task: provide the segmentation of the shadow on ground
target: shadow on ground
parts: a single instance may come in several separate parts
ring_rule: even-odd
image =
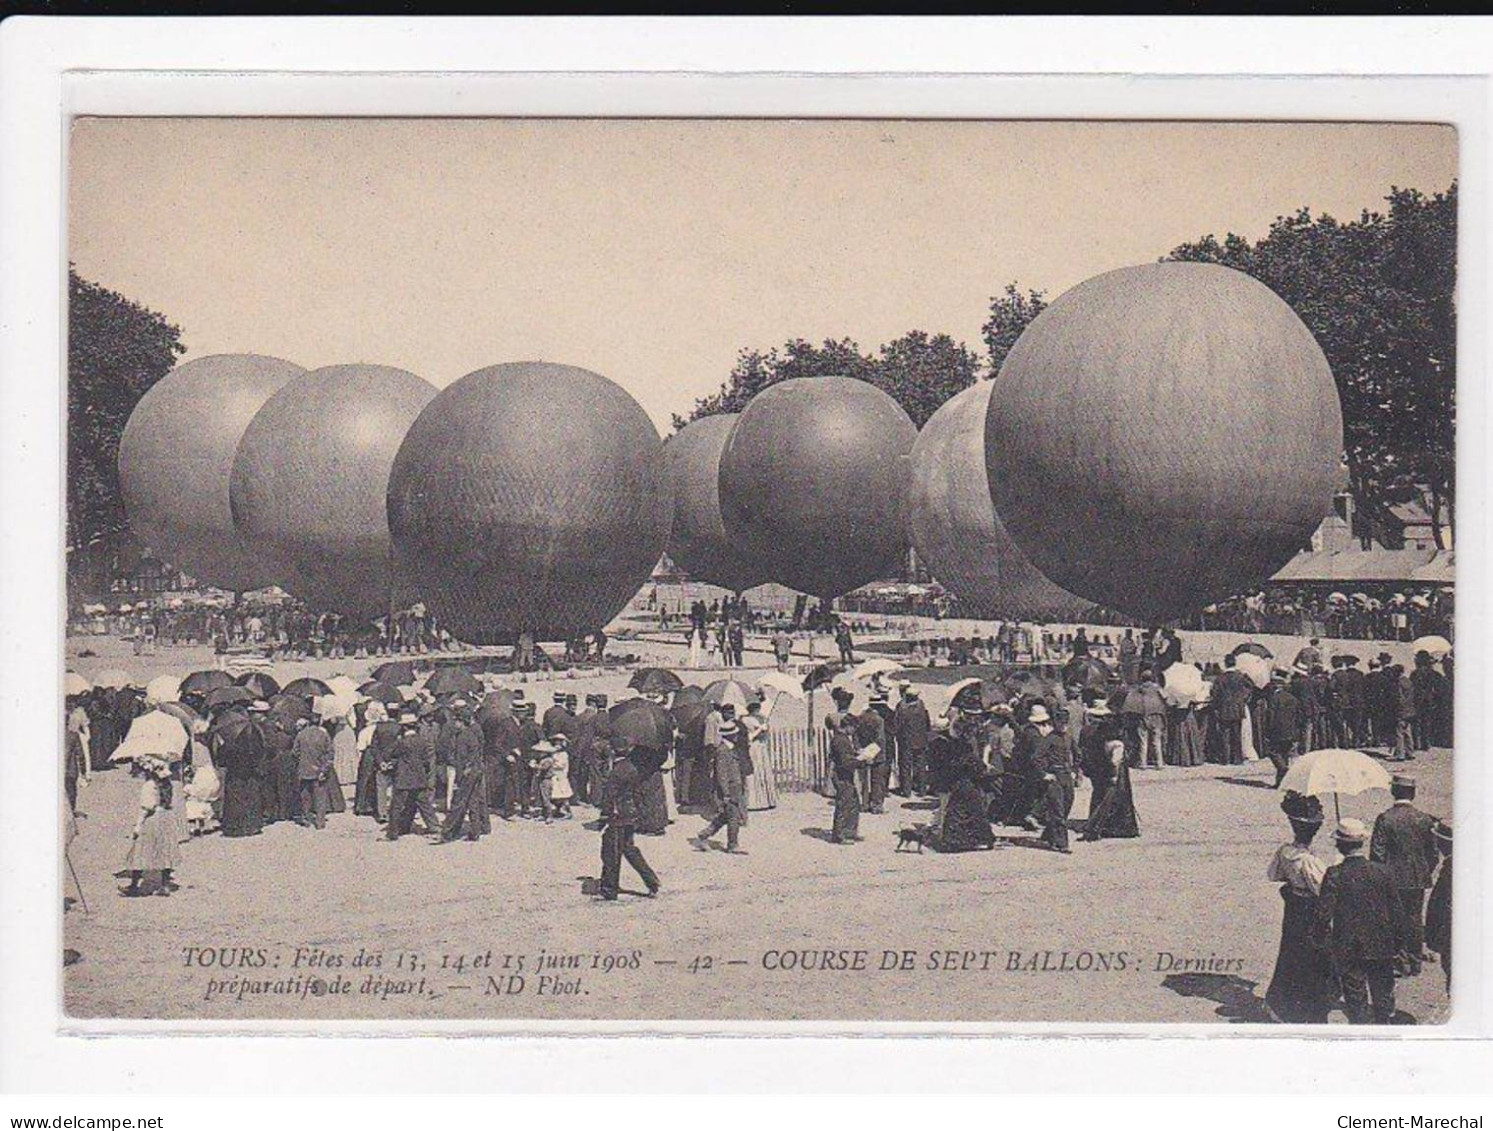
[[[1219,1004],[1214,1014],[1233,1023],[1269,1023],[1271,1018],[1265,1007],[1263,998],[1255,995],[1257,983],[1234,975],[1202,973],[1184,973],[1165,976],[1162,981],[1162,986],[1184,997],[1200,997]]]

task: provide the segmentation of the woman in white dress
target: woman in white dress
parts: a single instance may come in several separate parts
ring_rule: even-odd
[[[748,705],[748,713],[740,720],[747,739],[752,772],[747,779],[747,811],[769,810],[776,807],[776,792],[768,744],[768,717],[776,700],[775,696],[771,703],[754,701]]]
[[[145,871],[160,872],[160,882],[154,894],[168,897],[173,889],[172,873],[180,866],[179,825],[170,766],[163,761],[142,759],[140,765],[146,777],[141,786],[139,797],[140,808],[134,826],[124,868],[130,874],[130,884],[120,893],[127,896],[142,896],[140,885]]]

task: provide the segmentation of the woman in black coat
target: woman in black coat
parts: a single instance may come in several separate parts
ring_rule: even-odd
[[[993,848],[995,840],[988,814],[988,800],[983,787],[984,765],[972,756],[955,762],[947,771],[949,793],[941,833],[932,846],[942,852],[957,853]]]

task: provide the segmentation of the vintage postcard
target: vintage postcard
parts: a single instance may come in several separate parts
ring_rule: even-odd
[[[1459,136],[1434,122],[80,117],[67,149],[66,685],[58,716],[64,882],[62,997],[67,1022],[872,1022],[1434,1027],[1451,1017]]]

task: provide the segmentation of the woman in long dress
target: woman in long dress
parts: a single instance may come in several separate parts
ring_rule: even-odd
[[[777,803],[775,783],[768,742],[768,719],[776,699],[769,702],[754,702],[748,705],[748,712],[741,721],[750,759],[751,772],[747,780],[747,811],[761,811],[775,808]]]
[[[993,848],[995,840],[988,813],[988,799],[980,784],[987,774],[985,765],[972,752],[952,765],[948,774],[950,789],[941,827],[931,844],[938,852],[957,853]]]
[[[1090,777],[1094,793],[1090,812],[1082,839],[1092,841],[1110,838],[1134,838],[1140,835],[1130,776],[1130,768],[1123,740],[1111,738],[1103,741],[1100,750],[1085,758],[1085,771]]]
[[[259,835],[265,822],[262,810],[261,771],[267,744],[265,732],[264,716],[256,703],[255,713],[247,719],[225,717],[219,724],[226,726],[216,756],[222,780],[221,829],[223,837]]]
[[[1280,1022],[1324,1024],[1337,992],[1330,957],[1312,942],[1312,933],[1325,867],[1309,848],[1324,819],[1320,802],[1314,797],[1288,792],[1281,805],[1292,826],[1294,840],[1278,849],[1268,868],[1267,879],[1280,883],[1284,909],[1278,957],[1264,1003],[1273,1015]]]
[[[140,786],[139,809],[124,867],[130,874],[130,883],[121,893],[131,897],[143,894],[140,885],[145,872],[154,871],[161,873],[155,895],[169,896],[173,887],[172,873],[181,866],[178,836],[179,822],[173,807],[175,799],[170,767],[167,763],[152,760],[140,763],[147,779]]]
[[[347,807],[342,779],[349,769],[358,765],[358,754],[356,734],[348,718],[342,717],[335,721],[332,737],[333,763],[326,779],[320,786],[326,792],[326,813],[344,813]]]

